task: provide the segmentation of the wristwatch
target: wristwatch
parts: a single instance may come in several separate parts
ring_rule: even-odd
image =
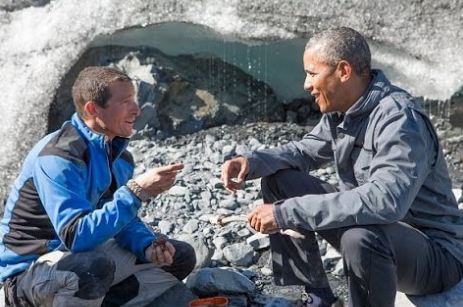
[[[152,198],[151,197],[135,180],[131,179],[127,182],[127,184],[126,185],[133,194],[143,202],[146,202],[150,200]]]

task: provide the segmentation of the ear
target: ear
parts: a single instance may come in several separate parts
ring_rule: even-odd
[[[338,62],[338,68],[337,66],[339,76],[341,82],[345,82],[349,80],[352,76],[353,70],[351,64],[344,60],[342,60]]]
[[[89,116],[90,117],[95,117],[99,114],[97,114],[97,110],[95,102],[91,101],[87,101],[84,105],[84,108],[83,108],[85,115]]]

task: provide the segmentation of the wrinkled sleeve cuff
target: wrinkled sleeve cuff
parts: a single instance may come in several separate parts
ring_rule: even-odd
[[[285,214],[281,207],[284,202],[284,200],[279,200],[273,204],[273,212],[277,226],[280,229],[284,229],[288,228],[285,222],[286,221]]]

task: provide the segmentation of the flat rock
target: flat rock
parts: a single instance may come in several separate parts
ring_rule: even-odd
[[[183,228],[183,231],[187,233],[191,234],[197,231],[199,227],[199,221],[195,219],[192,219],[187,222]]]
[[[237,294],[244,293],[246,294],[255,291],[256,288],[254,283],[247,278],[242,274],[238,272],[230,270],[217,268],[205,268],[197,271],[197,272],[190,275],[187,280],[187,287],[191,289],[196,294],[205,296],[214,295],[218,293],[229,294]]]
[[[267,248],[270,246],[270,240],[268,235],[267,234],[257,233],[247,238],[246,243],[253,247],[253,249],[257,251],[262,249]]]
[[[227,260],[234,265],[241,266],[248,266],[252,264],[252,260],[254,252],[253,248],[247,244],[243,242],[237,243],[224,247],[224,255]]]

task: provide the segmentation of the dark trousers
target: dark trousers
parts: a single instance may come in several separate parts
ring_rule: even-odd
[[[396,290],[413,295],[421,295],[443,292],[459,282],[463,275],[463,267],[458,260],[421,231],[405,223],[397,222],[385,225],[357,225],[350,227],[318,231],[320,235],[339,251],[343,255],[345,273],[347,277],[350,296],[349,306],[394,306]],[[313,232],[299,229],[306,235],[305,239],[297,239],[277,233],[270,236],[275,281],[277,285],[303,285],[317,288],[330,286],[323,268],[318,245]],[[310,194],[321,194],[333,192],[337,189],[327,183],[305,173],[294,170],[283,170],[262,179],[262,192],[265,203],[270,203],[283,199]]]

